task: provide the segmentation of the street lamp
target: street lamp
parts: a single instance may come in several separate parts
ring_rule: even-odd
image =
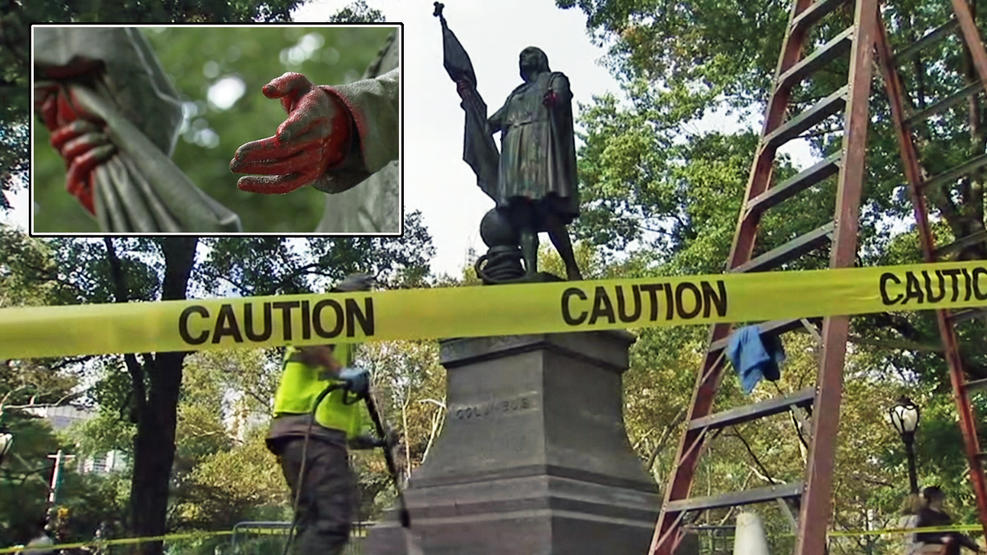
[[[915,462],[914,441],[914,436],[920,420],[920,409],[907,397],[903,396],[888,410],[888,418],[892,425],[899,434],[905,446],[908,462],[911,493],[918,494],[918,486]]]
[[[0,464],[9,450],[12,444],[13,440],[13,436],[6,427],[0,427]]]

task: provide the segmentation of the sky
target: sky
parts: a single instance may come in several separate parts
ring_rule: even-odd
[[[432,271],[459,276],[467,262],[470,247],[480,254],[486,250],[477,232],[481,217],[494,203],[478,189],[473,171],[462,161],[463,113],[455,87],[442,66],[441,30],[438,19],[432,16],[432,2],[427,0],[367,0],[368,6],[381,10],[388,21],[404,23],[404,50],[402,76],[404,83],[404,147],[403,151],[405,210],[421,210],[436,249]],[[470,56],[478,78],[478,89],[491,111],[498,109],[512,89],[520,83],[517,56],[524,47],[534,45],[547,52],[551,68],[569,76],[578,119],[578,103],[589,104],[595,94],[619,93],[619,85],[601,63],[606,49],[594,45],[587,34],[584,12],[575,9],[560,10],[553,0],[447,0],[444,15]],[[292,13],[295,22],[325,22],[330,15],[351,2],[347,0],[313,0]],[[27,190],[11,197],[15,208],[6,218],[7,222],[27,229]],[[697,127],[734,129],[741,124],[734,119],[711,113]],[[242,90],[230,95],[235,99],[243,94]]]

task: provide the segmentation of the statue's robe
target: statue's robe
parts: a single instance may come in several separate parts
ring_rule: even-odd
[[[399,234],[402,228],[400,165],[398,158],[399,134],[399,44],[393,35],[384,46],[378,58],[368,69],[363,80],[354,83],[328,87],[350,110],[356,120],[356,129],[359,137],[350,156],[313,184],[316,188],[332,194],[327,195],[323,216],[316,229],[319,233],[348,233]],[[333,193],[334,188],[343,192]]]
[[[501,131],[501,152],[495,200],[500,207],[507,207],[522,198],[537,202],[541,208],[551,211],[566,225],[578,215],[579,209],[573,124],[571,102],[572,96],[567,78],[561,72],[543,72],[531,81],[521,85],[512,92],[503,106],[489,118],[491,132]],[[547,105],[544,99],[551,90],[555,96],[555,102]]]

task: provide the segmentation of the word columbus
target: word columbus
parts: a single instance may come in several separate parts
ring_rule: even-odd
[[[312,339],[313,335],[320,338],[331,339],[341,336],[354,337],[359,326],[361,336],[373,337],[375,327],[373,299],[368,297],[363,299],[363,307],[356,299],[348,298],[343,300],[323,299],[313,303],[307,300],[263,302],[223,303],[214,314],[204,305],[190,305],[181,312],[178,322],[179,334],[187,344],[197,345],[209,342],[217,344],[229,337],[235,343],[264,342],[276,335],[276,339],[287,341]],[[280,326],[276,326],[275,314],[280,314]]]

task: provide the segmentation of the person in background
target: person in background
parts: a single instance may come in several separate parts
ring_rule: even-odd
[[[952,519],[944,510],[945,495],[939,487],[931,486],[923,489],[922,496],[924,504],[918,512],[915,524],[917,528],[940,526],[947,526],[952,524]],[[987,553],[977,545],[977,543],[968,536],[957,532],[933,532],[922,532],[915,534],[917,543],[922,546],[935,545],[944,545],[943,555],[959,555],[962,546],[977,553]]]

